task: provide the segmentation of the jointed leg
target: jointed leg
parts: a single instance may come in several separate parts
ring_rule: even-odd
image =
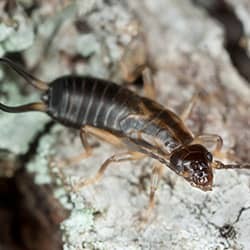
[[[136,35],[135,39],[132,39],[128,46],[124,51],[120,61],[121,72],[124,80],[128,83],[133,83],[137,78],[137,77],[141,75],[142,70],[145,66],[146,60],[147,62],[147,57],[145,45],[145,41],[138,36],[138,38]]]
[[[92,152],[92,148],[89,144],[87,138],[87,132],[86,132],[84,127],[82,127],[80,131],[80,136],[82,144],[85,150],[84,152],[79,155],[63,160],[57,163],[58,166],[59,164],[59,167],[63,167],[68,166],[75,164],[76,164],[82,160],[91,156]]]
[[[186,121],[189,117],[190,116],[195,105],[196,104],[199,97],[199,96],[198,92],[197,94],[194,94],[192,98],[189,102],[187,106],[185,108],[181,114],[181,116],[180,116],[183,121]]]
[[[155,198],[155,193],[159,185],[160,180],[162,176],[163,171],[163,167],[161,164],[157,163],[156,163],[153,168],[152,172],[151,181],[150,192],[149,201],[147,209],[143,211],[138,213],[136,216],[136,220],[135,224],[137,228],[138,227],[139,230],[144,229],[148,222],[149,222],[150,216],[155,205],[155,203],[154,196]]]
[[[154,199],[155,193],[159,185],[159,183],[161,179],[163,171],[163,166],[160,164],[158,163],[154,165],[152,172],[151,182],[150,191],[149,202],[148,207],[145,213],[145,219],[147,220],[151,213],[155,205],[155,201]]]
[[[80,132],[80,136],[82,144],[85,149],[85,151],[79,155],[72,157],[68,159],[63,160],[56,163],[57,166],[62,167],[72,165],[77,163],[84,159],[89,157],[92,153],[92,146],[90,146],[87,139],[87,135],[90,134],[91,134],[116,146],[121,146],[122,144],[122,140],[108,132],[89,126],[85,126],[81,128]]]
[[[99,180],[101,179],[104,174],[105,171],[111,163],[116,162],[121,162],[125,161],[136,160],[144,158],[145,156],[144,154],[137,152],[125,152],[123,153],[119,153],[110,157],[103,163],[94,177],[81,181],[77,184],[76,183],[75,189],[78,190],[83,187],[89,185],[91,185],[95,183]]]
[[[206,145],[207,144],[215,144],[215,147],[212,153],[217,157],[224,156],[222,152],[221,151],[223,145],[223,141],[221,137],[219,135],[213,134],[204,134],[200,135],[197,135],[199,136],[195,137],[192,143],[193,144],[197,143],[198,144]]]
[[[144,65],[141,65],[136,68],[133,72],[133,75],[130,74],[127,69],[123,63],[121,63],[123,73],[126,77],[125,78],[127,79],[127,83],[132,84],[134,81],[135,83],[136,78],[142,75],[143,81],[143,92],[144,96],[154,100],[156,99],[156,93],[155,86],[152,74],[150,69]]]
[[[144,93],[145,97],[147,97],[153,100],[157,99],[156,98],[156,93],[155,86],[152,74],[149,68],[147,66],[142,72],[143,79],[143,83]]]
[[[193,143],[201,143],[199,144],[214,143],[215,145],[215,147],[213,151],[212,152],[215,157],[219,158],[223,158],[231,160],[236,160],[237,162],[237,157],[232,154],[233,153],[227,152],[221,152],[222,146],[223,146],[223,142],[222,138],[218,135],[214,134],[204,134],[198,136],[194,139]],[[220,161],[216,160],[212,163],[212,167],[216,169],[250,169],[250,163],[238,164],[237,163],[231,164],[225,164]]]
[[[94,127],[86,125],[85,128],[86,133],[89,133],[109,143],[116,146],[122,146],[123,144],[122,139],[114,135],[109,132],[105,131],[101,129],[98,129]]]

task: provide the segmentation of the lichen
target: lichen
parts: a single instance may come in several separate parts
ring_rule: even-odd
[[[35,183],[39,185],[44,184],[49,184],[52,182],[50,172],[49,166],[51,161],[54,154],[53,145],[55,144],[56,138],[56,137],[52,135],[57,132],[58,128],[54,127],[51,133],[44,136],[42,138],[39,142],[39,145],[37,149],[35,158],[27,164],[27,170],[32,173],[35,173]]]
[[[2,22],[1,24],[0,22],[0,42],[4,41],[6,39],[10,36],[13,31],[13,27],[8,26]]]
[[[71,192],[70,199],[71,203],[73,204],[73,208],[69,217],[62,223],[61,224],[61,228],[64,232],[63,238],[64,244],[64,250],[69,250],[82,249],[82,247],[85,241],[85,237],[88,233],[88,230],[92,227],[94,223],[93,218],[93,209],[89,209],[84,207],[84,202],[83,198],[79,195],[72,193]]]
[[[90,34],[85,34],[87,35],[82,35],[78,37],[76,46],[77,48],[77,52],[83,56],[86,57],[91,56],[91,54],[95,53],[99,53],[100,51],[100,46],[98,42],[94,36]]]
[[[11,20],[8,20],[8,25],[7,23],[2,21],[0,24],[0,47],[2,51],[9,52],[13,52],[20,51],[24,50],[28,48],[33,44],[34,40],[34,29],[31,21],[27,18],[20,8],[13,16]]]
[[[54,195],[60,202],[64,208],[70,210],[70,214],[68,218],[61,223],[61,229],[64,233],[63,237],[64,245],[64,249],[76,249],[83,244],[83,238],[78,236],[86,233],[93,224],[93,214],[94,210],[85,207],[85,203],[83,198],[81,195],[68,190],[63,181],[66,177],[61,175],[61,171],[55,166],[52,166],[52,162],[55,161],[55,153],[54,146],[57,140],[58,133],[64,128],[60,125],[55,125],[48,134],[46,134],[39,140],[39,144],[34,159],[28,163],[26,167],[29,172],[34,174],[34,178],[35,183],[39,185],[46,184],[50,184],[54,186]]]

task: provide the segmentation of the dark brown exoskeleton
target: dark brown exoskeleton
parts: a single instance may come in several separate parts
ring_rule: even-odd
[[[26,79],[28,83],[43,91],[42,102],[34,103],[16,107],[10,107],[0,104],[0,109],[7,112],[14,113],[30,111],[38,111],[45,112],[55,120],[58,121],[66,126],[75,128],[80,130],[81,139],[86,151],[79,159],[90,155],[92,150],[87,141],[86,134],[93,134],[114,144],[123,143],[129,150],[123,153],[115,154],[104,162],[97,173],[94,177],[83,181],[77,184],[77,188],[94,183],[101,178],[104,172],[110,163],[126,161],[138,159],[148,156],[157,160],[158,163],[153,169],[150,197],[149,210],[154,206],[154,196],[161,174],[162,166],[167,166],[179,175],[183,177],[192,185],[204,191],[212,190],[213,180],[213,169],[232,168],[250,168],[250,164],[224,164],[217,160],[213,160],[213,156],[221,156],[222,140],[220,136],[212,134],[206,134],[194,136],[184,124],[192,109],[194,101],[190,103],[180,117],[171,111],[149,98],[142,97],[124,87],[108,81],[91,77],[69,76],[63,76],[47,84],[37,79],[25,71],[20,67],[8,59],[2,58],[0,62],[5,63]],[[144,81],[149,90],[150,77],[149,71],[145,70],[143,73]],[[205,147],[206,143],[214,143],[215,147],[213,151],[209,152]]]

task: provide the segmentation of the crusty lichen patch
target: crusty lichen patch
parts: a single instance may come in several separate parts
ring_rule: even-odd
[[[73,206],[70,216],[62,223],[61,224],[61,229],[62,229],[64,233],[63,237],[64,245],[64,250],[72,250],[83,247],[85,243],[85,239],[88,234],[88,232],[92,227],[94,223],[93,217],[93,213],[94,211],[95,210],[84,207],[84,201],[82,197],[76,194],[71,194],[70,196],[70,200]]]
[[[0,20],[0,56],[2,56],[7,52],[15,52],[24,50],[28,48],[33,44],[34,40],[34,29],[32,20],[29,19],[24,12],[22,8],[20,8],[10,17],[12,18],[7,18],[7,15]]]

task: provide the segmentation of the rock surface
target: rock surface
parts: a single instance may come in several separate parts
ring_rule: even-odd
[[[104,1],[95,0],[66,3],[58,9],[51,3],[46,1],[39,8],[35,8],[30,19],[38,29],[34,42],[22,55],[27,66],[48,81],[62,74],[73,72],[100,76],[119,81],[125,76],[121,70],[120,61],[124,59],[130,73],[139,64],[147,63],[153,70],[158,101],[179,114],[194,94],[201,91],[205,93],[205,98],[199,101],[187,123],[194,134],[215,133],[223,137],[225,150],[232,149],[242,162],[250,162],[250,114],[250,93],[249,82],[243,77],[232,63],[228,51],[224,46],[225,42],[223,25],[210,15],[203,6],[187,0]],[[213,191],[204,193],[192,187],[180,177],[176,176],[171,170],[166,168],[156,195],[156,206],[149,224],[142,228],[138,228],[138,213],[144,209],[148,201],[151,174],[153,161],[149,159],[129,163],[115,164],[109,168],[104,177],[97,185],[87,187],[78,192],[71,192],[71,185],[78,182],[80,178],[86,178],[92,176],[104,160],[120,150],[91,136],[90,143],[100,142],[94,150],[93,156],[74,166],[62,169],[49,167],[50,157],[63,157],[75,155],[81,152],[82,148],[78,134],[74,134],[60,125],[53,125],[50,130],[43,129],[48,120],[44,115],[38,114],[11,115],[0,112],[0,124],[1,148],[6,149],[16,154],[26,154],[29,144],[37,133],[41,133],[35,152],[26,166],[29,172],[35,173],[36,184],[53,184],[55,197],[61,201],[62,206],[70,211],[70,216],[60,224],[63,235],[64,250],[87,249],[184,249],[190,250],[209,249],[250,249],[250,170],[224,170],[216,171]],[[23,97],[15,88],[18,84],[9,85],[4,74],[4,83],[5,103],[23,103],[27,96]],[[245,28],[245,34],[249,34],[246,15],[250,14],[246,7],[241,11],[247,2],[243,0],[232,6]],[[134,46],[134,53],[129,53],[130,46]],[[28,88],[27,93],[34,91]],[[22,128],[28,128],[26,133]]]

